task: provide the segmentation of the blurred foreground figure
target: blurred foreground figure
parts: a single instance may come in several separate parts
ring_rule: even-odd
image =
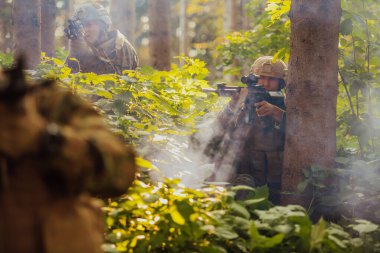
[[[65,30],[66,35],[70,40],[70,57],[75,57],[78,61],[69,60],[68,64],[74,71],[89,72],[93,72],[99,74],[104,74],[111,73],[122,74],[122,70],[132,70],[136,68],[138,64],[138,59],[134,48],[124,35],[117,30],[111,29],[112,23],[109,15],[104,7],[98,4],[88,3],[79,7],[75,12],[72,18],[68,22],[68,26]]]
[[[102,117],[88,104],[64,89],[59,87],[52,81],[37,83],[26,82],[23,76],[21,61],[15,69],[0,72],[0,253],[68,253],[101,252],[103,222],[101,214],[101,201],[91,197],[90,194],[102,197],[117,196],[124,193],[133,182],[136,168],[133,150],[129,149],[108,129]]]

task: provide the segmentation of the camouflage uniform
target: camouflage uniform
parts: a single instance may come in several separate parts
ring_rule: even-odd
[[[229,103],[218,116],[218,122],[221,129],[220,134],[221,141],[220,152],[216,154],[214,160],[216,163],[216,173],[213,178],[218,181],[228,181],[234,184],[247,184],[253,186],[261,186],[267,184],[270,191],[270,200],[277,205],[280,201],[281,177],[282,172],[283,152],[285,133],[285,111],[280,123],[276,123],[271,117],[266,116],[266,122],[270,122],[264,124],[263,117],[260,117],[256,114],[253,115],[253,123],[247,123],[248,112],[245,107],[245,101],[248,93],[245,87],[239,94],[238,98],[235,98],[234,102]],[[283,99],[277,100],[267,101],[284,110],[285,110],[285,104]],[[252,72],[256,74],[256,69]],[[257,73],[260,75],[266,73]]]
[[[116,73],[121,75],[123,70],[132,70],[136,69],[138,62],[136,51],[126,37],[117,30],[108,32],[108,40],[96,46],[89,46],[82,37],[76,39],[69,42],[72,44],[76,43],[79,50],[70,50],[70,57],[76,58],[79,61],[69,60],[67,65],[75,71],[88,72],[93,72],[99,74]]]
[[[7,146],[3,143],[0,158],[0,252],[19,253],[66,253],[101,252],[102,234],[103,225],[99,200],[92,199],[89,194],[93,194],[102,197],[116,196],[124,193],[134,180],[135,164],[133,151],[125,146],[122,141],[109,130],[103,119],[93,107],[64,89],[54,85],[49,86],[40,86],[33,92],[27,93],[24,99],[35,101],[37,115],[47,124],[38,136],[29,136],[36,139],[35,143],[26,147],[22,153],[6,154]],[[18,121],[12,118],[18,109],[6,116],[3,115],[8,109],[7,105],[0,99],[0,109],[2,113],[0,123],[1,127],[13,120],[15,129],[20,124],[27,127],[31,122]],[[10,80],[11,84],[25,81],[15,80]],[[19,136],[12,136],[13,140],[17,143]],[[11,107],[11,111],[19,105],[15,103]]]
[[[71,20],[78,25],[78,29],[86,23],[95,21],[104,38],[97,39],[96,43],[90,44],[86,43],[80,31],[75,32],[75,36],[69,36],[70,32],[69,29],[64,29],[70,39],[70,56],[75,58],[79,61],[68,60],[68,64],[74,71],[89,72],[100,74],[114,73],[121,74],[123,70],[134,70],[138,64],[138,58],[135,50],[126,37],[117,30],[112,30],[111,27],[112,23],[108,13],[104,7],[98,4],[88,3],[79,7]]]

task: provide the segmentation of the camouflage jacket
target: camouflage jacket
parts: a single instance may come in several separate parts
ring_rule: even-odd
[[[68,64],[74,71],[89,72],[93,72],[99,74],[106,74],[111,73],[122,74],[122,70],[135,70],[138,64],[138,58],[135,50],[131,44],[126,38],[126,37],[117,30],[115,30],[108,33],[108,37],[109,39],[98,45],[90,46],[84,41],[83,37],[78,38],[70,41],[71,44],[70,49],[70,58],[77,58],[77,61],[69,59]]]
[[[216,171],[210,180],[223,181],[230,181],[235,175],[236,164],[244,157],[250,157],[251,153],[257,151],[269,152],[276,151],[283,151],[285,134],[285,112],[281,124],[276,124],[273,119],[267,117],[267,123],[263,125],[263,119],[254,113],[252,123],[247,123],[248,110],[245,107],[245,101],[247,93],[244,88],[234,102],[230,102],[219,114],[216,121],[215,133],[209,142],[205,154],[212,159],[210,161],[215,163]],[[275,105],[285,110],[284,101]]]
[[[63,88],[54,85],[50,87],[44,87],[33,93],[36,97],[38,111],[47,122],[57,124],[62,142],[47,142],[42,133],[41,142],[35,144],[41,147],[38,154],[27,154],[17,159],[11,159],[0,156],[0,252],[25,253],[58,253],[101,252],[102,234],[103,226],[99,202],[91,198],[89,194],[104,197],[116,196],[125,193],[127,189],[133,182],[136,168],[133,150],[127,148],[121,140],[112,133],[100,115],[90,104],[83,101]]]
[[[270,117],[259,117],[255,112],[253,115],[252,123],[247,123],[248,111],[245,107],[245,93],[242,92],[236,104],[228,104],[218,116],[218,120],[225,133],[233,140],[240,142],[239,146],[245,150],[268,151],[283,151],[285,132],[285,118],[286,114],[284,112],[282,121],[280,124],[276,124],[274,120]],[[285,104],[283,99],[276,101],[267,101],[282,109],[285,109]]]

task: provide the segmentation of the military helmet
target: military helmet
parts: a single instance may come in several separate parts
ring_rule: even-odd
[[[273,77],[277,78],[284,79],[286,78],[287,70],[287,64],[281,60],[276,60],[278,61],[273,62],[273,57],[271,56],[263,56],[261,57],[260,57],[255,61],[251,67],[251,72],[256,75],[260,75]]]
[[[83,23],[83,22],[87,22],[95,20],[99,20],[103,22],[109,27],[112,24],[109,14],[105,8],[102,5],[94,3],[88,3],[82,5],[78,7],[74,14],[74,18],[78,20]]]

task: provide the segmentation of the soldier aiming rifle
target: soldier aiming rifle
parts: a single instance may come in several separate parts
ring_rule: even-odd
[[[285,80],[287,65],[281,60],[274,61],[272,56],[264,56],[257,59],[251,67],[251,74],[240,79],[247,87],[228,86],[221,84],[214,90],[204,90],[208,92],[215,92],[222,96],[231,96],[231,100],[218,116],[217,121],[220,130],[206,148],[205,152],[215,163],[215,174],[208,180],[217,181],[225,181],[235,184],[246,184],[252,186],[268,185],[270,192],[270,200],[277,205],[280,200],[281,176],[286,115],[284,97],[281,90],[285,87]]]

